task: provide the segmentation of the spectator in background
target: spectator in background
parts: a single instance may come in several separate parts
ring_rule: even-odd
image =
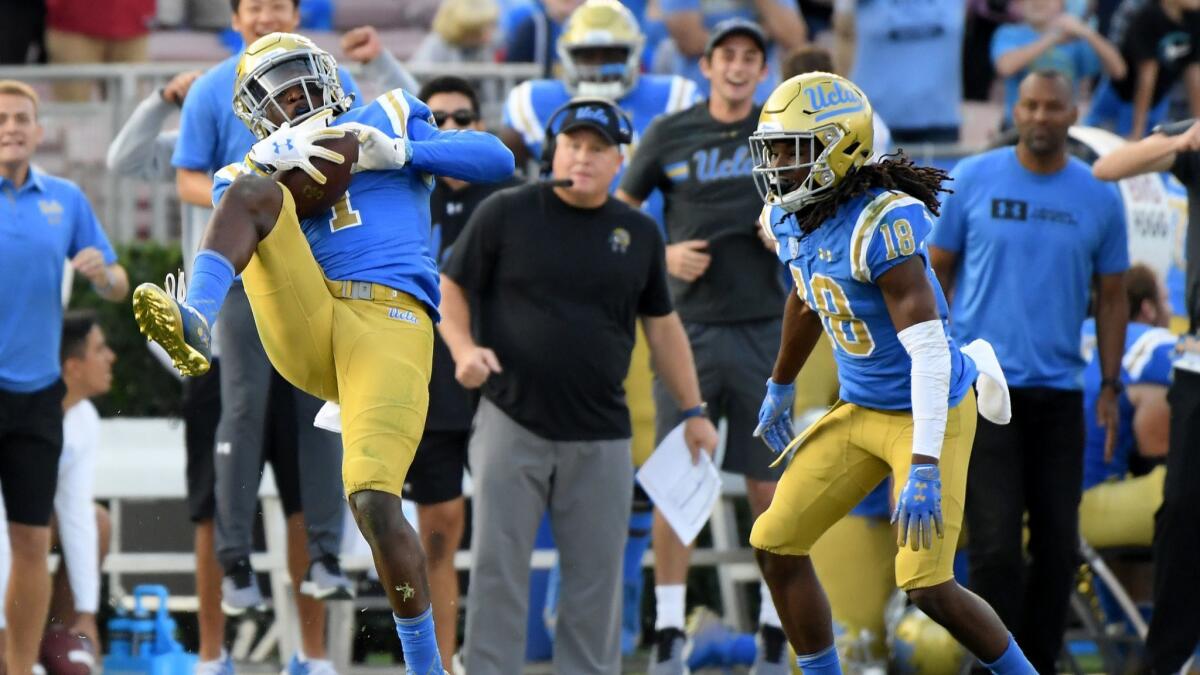
[[[963,99],[969,101],[989,101],[995,74],[990,55],[990,46],[995,32],[1001,25],[1022,20],[1015,10],[1018,3],[1014,0],[966,0],[966,16],[962,49],[963,58],[962,73]]]
[[[584,98],[568,103],[547,129],[555,184],[533,184],[495,193],[476,210],[443,271],[440,331],[453,356],[458,380],[468,388],[484,387],[469,448],[474,484],[471,589],[468,599],[466,670],[473,675],[508,675],[522,671],[531,554],[539,521],[547,508],[561,559],[562,578],[554,650],[556,673],[614,673],[620,670],[619,616],[622,562],[632,496],[631,427],[622,387],[635,341],[635,322],[640,319],[662,380],[669,386],[674,403],[687,412],[684,435],[693,457],[714,450],[719,437],[705,414],[685,332],[672,307],[665,276],[663,241],[653,220],[609,195],[610,184],[622,164],[621,146],[632,142],[632,124],[606,99]],[[480,298],[472,313],[467,294]]]
[[[112,365],[116,357],[108,345],[94,313],[86,310],[66,313],[63,323],[61,351],[62,378],[67,390],[62,405],[64,410],[63,451],[59,461],[57,490],[54,499],[55,513],[52,534],[63,554],[63,562],[55,573],[50,611],[50,622],[64,624],[71,632],[87,638],[95,654],[100,654],[99,632],[96,620],[100,599],[100,568],[109,547],[110,526],[107,510],[93,501],[101,418],[89,398],[106,394],[112,386]]]
[[[962,97],[961,80],[964,9],[962,0],[932,0],[916,3],[905,0],[836,0],[833,20],[836,40],[834,56],[839,72],[851,73],[850,79],[861,88],[873,104],[875,112],[889,122],[894,143],[901,146],[913,143],[956,143],[959,139]]]
[[[637,207],[656,189],[664,192],[668,281],[678,312],[685,325],[700,378],[702,396],[712,407],[706,414],[729,421],[722,469],[744,476],[751,515],[756,518],[770,504],[781,469],[770,468],[774,455],[765,443],[753,437],[763,382],[769,378],[774,357],[766,347],[779,342],[785,292],[779,263],[758,238],[754,215],[762,209],[751,175],[753,163],[746,140],[757,127],[761,107],[752,100],[757,86],[767,78],[767,39],[759,25],[735,17],[715,26],[700,65],[711,82],[712,97],[683,111],[658,118],[646,131],[621,182],[618,197]],[[649,671],[653,675],[682,675],[684,671],[686,586],[691,552],[657,511],[653,527],[656,593],[655,645]],[[760,585],[759,629],[764,641],[755,672],[786,672],[788,667],[782,627],[765,584]],[[678,408],[661,378],[655,383],[656,441],[660,441],[687,416],[696,413]]]
[[[1200,0],[1152,0],[1139,4],[1134,0],[1127,0],[1114,16],[1112,36],[1127,66],[1123,77],[1108,76],[1102,81],[1093,98],[1085,124],[1107,128],[1132,140],[1139,140],[1153,127],[1165,119],[1169,103],[1168,93],[1181,80],[1185,83],[1193,113],[1200,114],[1200,10]]]
[[[429,385],[429,405],[423,435],[405,479],[404,497],[417,503],[418,530],[425,554],[438,643],[444,665],[452,663],[457,646],[457,622],[460,593],[454,557],[460,545],[465,525],[465,512],[462,487],[475,400],[455,379],[455,363],[445,343],[435,332],[432,373]],[[448,177],[438,177],[430,201],[432,236],[431,251],[440,265],[445,264],[459,235],[480,203],[496,191],[515,184],[515,180],[496,183],[471,183]],[[468,129],[484,131],[477,94],[468,81],[455,76],[433,78],[423,86],[418,96],[429,108],[440,130]]]
[[[496,60],[496,29],[499,12],[495,0],[444,0],[434,17],[432,28],[408,61],[415,63],[490,63]]]
[[[30,166],[31,158],[42,138],[36,93],[23,82],[0,80],[0,186],[7,195],[7,216],[0,219],[0,234],[5,242],[4,264],[0,265],[0,280],[9,291],[0,296],[0,478],[7,514],[13,564],[6,601],[8,625],[6,659],[8,673],[29,673],[37,659],[38,647],[48,608],[49,582],[47,559],[50,546],[50,523],[63,443],[63,387],[59,350],[61,344],[63,259],[71,259],[75,272],[88,279],[101,297],[114,303],[126,298],[128,279],[83,192],[76,185]]]
[[[703,97],[708,95],[710,83],[700,64],[718,24],[736,18],[755,22],[762,26],[769,38],[767,57],[770,73],[766,79],[758,81],[754,100],[765,100],[778,80],[778,58],[776,46],[786,51],[799,47],[807,42],[807,29],[794,0],[732,0],[728,2],[712,3],[701,0],[660,0],[659,4],[676,53],[670,72],[690,79],[696,83]]]
[[[1114,181],[1144,173],[1170,171],[1186,186],[1188,193],[1187,269],[1186,280],[1189,334],[1181,339],[1168,398],[1171,408],[1167,470],[1162,507],[1156,515],[1154,537],[1154,610],[1147,637],[1144,673],[1165,674],[1178,672],[1191,657],[1200,638],[1200,613],[1195,611],[1200,599],[1200,467],[1200,378],[1200,192],[1200,121],[1176,137],[1157,132],[1138,142],[1117,149],[1097,161],[1092,170],[1100,179]]]
[[[155,14],[155,0],[46,0],[46,44],[50,62],[58,64],[118,63],[141,62],[147,59],[150,26]],[[65,101],[83,101],[91,98],[94,86],[90,81],[61,81],[54,84],[55,98]]]
[[[1109,78],[1120,80],[1126,75],[1126,63],[1114,46],[1080,19],[1064,11],[1063,0],[1021,0],[1023,23],[1003,25],[997,30],[991,42],[991,56],[996,73],[1004,79],[1005,95],[1004,126],[1012,125],[1012,109],[1017,99],[1017,90],[1025,75],[1034,70],[1055,70],[1061,72],[1073,86],[1078,98],[1080,82],[1102,71]]]
[[[1146,265],[1136,264],[1125,275],[1130,315],[1121,370],[1122,391],[1119,397],[1119,431],[1115,447],[1107,454],[1105,447],[1105,430],[1095,417],[1095,406],[1101,391],[1101,370],[1097,356],[1095,320],[1090,318],[1084,323],[1082,339],[1088,363],[1084,375],[1084,410],[1086,422],[1083,495],[1080,507],[1080,530],[1083,538],[1095,548],[1122,546],[1151,547],[1153,539],[1154,515],[1162,503],[1165,467],[1158,465],[1145,475],[1129,476],[1131,457],[1136,453],[1153,461],[1162,461],[1167,456],[1170,409],[1167,397],[1178,338],[1167,329],[1171,316],[1164,286],[1154,271]]]
[[[1068,128],[1078,119],[1070,82],[1058,71],[1036,71],[1022,82],[1013,116],[1020,137],[1016,147],[1002,147],[962,161],[953,169],[953,192],[945,201],[929,242],[930,260],[951,302],[951,332],[960,345],[982,337],[994,346],[1011,391],[1012,422],[1003,426],[980,419],[969,469],[965,514],[969,532],[970,584],[1010,628],[1039,673],[1054,673],[1065,630],[1070,591],[1076,568],[1079,506],[1083,472],[1084,428],[1080,334],[1093,282],[1097,288],[1096,317],[1102,380],[1096,415],[1107,431],[1106,443],[1110,448],[1117,435],[1120,364],[1128,315],[1123,276],[1129,264],[1124,210],[1115,189],[1094,179],[1085,163],[1067,153]],[[1027,574],[1022,532],[1028,511],[1030,565]]]
[[[0,65],[21,65],[30,62],[46,62],[44,40],[46,13],[46,0],[19,0],[4,4],[5,15],[4,21],[0,23]]]
[[[535,0],[531,2],[515,5],[502,21],[504,27],[504,40],[503,61],[511,63],[535,63],[540,65],[543,79],[557,76],[558,58],[555,48],[564,22],[584,0]]]

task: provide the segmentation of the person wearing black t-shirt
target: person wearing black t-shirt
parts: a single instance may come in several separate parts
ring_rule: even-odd
[[[465,512],[462,485],[472,418],[475,410],[474,398],[456,381],[454,362],[444,342],[435,334],[429,405],[424,433],[404,484],[404,496],[417,504],[418,528],[426,557],[437,638],[443,663],[450,664],[456,651],[459,592],[458,576],[453,557],[460,546],[464,528]],[[444,265],[456,240],[478,205],[491,194],[516,182],[473,184],[447,177],[438,177],[430,199],[431,247],[440,265]],[[477,94],[469,82],[457,76],[445,76],[429,80],[417,95],[430,109],[440,130],[470,129],[483,131]]]
[[[780,472],[769,467],[776,457],[764,442],[753,437],[763,387],[773,369],[773,346],[779,343],[785,293],[778,261],[757,237],[754,218],[762,208],[751,178],[752,160],[747,139],[756,130],[760,109],[752,100],[756,86],[767,77],[764,34],[755,23],[733,19],[715,26],[700,66],[711,83],[711,98],[686,110],[658,118],[645,132],[623,177],[617,197],[638,206],[656,187],[663,192],[667,239],[666,253],[671,293],[690,339],[700,376],[702,394],[712,407],[711,416],[729,421],[722,469],[745,476],[752,518],[759,516],[770,503]],[[691,554],[657,511],[653,531],[657,613],[650,675],[683,675],[685,584]],[[762,585],[759,621],[765,648],[758,650],[755,672],[788,672],[784,635],[768,591]],[[656,386],[656,435],[660,441],[680,421],[680,414],[658,382]]]
[[[635,322],[640,318],[659,374],[686,415],[684,437],[694,457],[714,450],[719,439],[703,404],[688,341],[667,289],[662,238],[653,219],[609,196],[608,189],[622,162],[620,146],[633,140],[630,125],[613,103],[603,99],[574,99],[552,117],[546,135],[554,180],[502,190],[485,200],[473,214],[443,270],[440,332],[453,357],[459,383],[483,390],[469,447],[473,482],[471,591],[468,596],[464,666],[473,675],[510,675],[523,670],[530,555],[542,513],[549,509],[562,572],[554,655],[555,673],[619,673],[622,561],[632,497],[631,426],[623,386],[635,339]]]
[[[1115,181],[1134,176],[1170,171],[1188,188],[1188,215],[1185,242],[1186,277],[1185,284],[1189,333],[1180,339],[1167,398],[1171,411],[1163,502],[1155,517],[1153,548],[1154,576],[1153,611],[1146,640],[1145,658],[1141,673],[1164,675],[1190,670],[1185,666],[1193,656],[1200,637],[1200,500],[1200,122],[1195,122],[1179,135],[1157,132],[1136,143],[1127,144],[1098,159],[1093,166],[1094,175],[1103,180]]]
[[[1167,113],[1169,91],[1182,79],[1187,86],[1193,114],[1200,114],[1197,103],[1200,98],[1200,10],[1200,0],[1147,0],[1143,2],[1125,2],[1113,18],[1111,35],[1128,67],[1126,76],[1120,80],[1104,79],[1094,96],[1085,124],[1108,128],[1132,140],[1140,139],[1153,127],[1163,121]]]

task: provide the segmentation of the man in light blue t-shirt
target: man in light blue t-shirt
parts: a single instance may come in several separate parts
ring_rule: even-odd
[[[1011,389],[1012,423],[1002,427],[980,419],[970,467],[965,515],[970,533],[970,587],[995,608],[1039,672],[1053,672],[1061,645],[1075,567],[1083,464],[1084,426],[1082,393],[1084,361],[1080,348],[1080,331],[1095,284],[1098,348],[1103,378],[1096,419],[1106,427],[1109,445],[1116,440],[1121,363],[1128,314],[1123,277],[1130,264],[1123,207],[1114,188],[1093,178],[1088,165],[1066,153],[1067,132],[1077,117],[1070,81],[1059,71],[1036,71],[1022,82],[1014,115],[1020,142],[963,160],[953,171],[953,194],[945,200],[930,240],[931,261],[951,301],[951,331],[962,344],[981,337],[993,344]],[[1023,570],[1022,524],[1028,511],[1031,566]]]
[[[0,81],[0,194],[0,286],[5,290],[0,295],[0,477],[11,545],[11,576],[7,596],[7,673],[29,673],[37,661],[38,647],[47,618],[50,590],[47,562],[50,546],[50,523],[63,443],[64,387],[61,377],[60,349],[63,318],[62,291],[65,260],[75,272],[89,280],[99,296],[112,302],[123,300],[128,290],[128,279],[86,197],[77,185],[30,165],[43,134],[38,118],[38,95],[26,84],[12,80]]]
[[[1126,64],[1117,49],[1101,35],[1073,15],[1065,12],[1063,0],[1023,0],[1022,5],[1024,23],[1005,24],[998,28],[991,40],[991,59],[997,73],[1005,81],[1005,125],[1012,125],[1012,109],[1017,99],[1017,90],[1022,79],[1032,70],[1047,69],[1061,71],[1072,84],[1076,92],[1082,79],[1098,74],[1103,68],[1104,74],[1114,79],[1124,78],[1126,71]]]

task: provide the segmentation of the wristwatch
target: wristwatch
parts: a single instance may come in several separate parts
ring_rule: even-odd
[[[1123,389],[1123,385],[1119,378],[1103,378],[1101,381],[1101,389],[1108,388],[1112,389],[1114,393],[1118,395],[1122,393]]]
[[[707,415],[707,411],[708,407],[707,403],[703,402],[700,405],[681,411],[681,419],[686,420],[695,417],[701,417]]]

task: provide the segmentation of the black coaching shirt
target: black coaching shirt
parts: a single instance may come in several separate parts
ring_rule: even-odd
[[[778,318],[786,296],[779,263],[757,238],[756,221],[763,205],[751,177],[753,165],[748,140],[757,127],[761,107],[754,107],[746,118],[736,123],[721,123],[712,117],[705,101],[686,110],[657,118],[642,137],[622,178],[621,190],[638,199],[644,199],[657,187],[664,195],[664,217],[668,240],[673,243],[695,239],[707,240],[711,262],[704,275],[692,283],[670,276],[670,291],[681,318],[688,322],[725,323]]]
[[[436,252],[439,267],[444,266],[458,237],[465,227],[470,216],[482,201],[496,191],[516,184],[515,180],[499,183],[468,184],[456,190],[449,187],[444,181],[439,179],[430,198],[431,242],[430,250]],[[454,360],[440,335],[435,330],[435,337],[432,370],[429,387],[430,399],[425,429],[429,431],[466,431],[470,429],[475,407],[472,395],[456,381]]]
[[[635,340],[635,323],[638,315],[663,316],[673,311],[666,283],[664,246],[656,224],[648,216],[611,197],[597,209],[578,209],[563,202],[549,186],[526,185],[497,192],[479,205],[457,242],[442,272],[479,299],[473,310],[476,342],[495,351],[503,372],[489,376],[482,394],[522,426],[544,438],[556,441],[612,440],[632,437],[623,385]]]

